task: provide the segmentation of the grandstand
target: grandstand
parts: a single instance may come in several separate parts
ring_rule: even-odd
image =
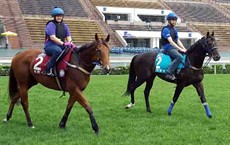
[[[183,43],[188,43],[185,45],[189,45],[198,39],[208,31],[215,31],[216,36],[218,39],[218,44],[222,50],[230,50],[228,43],[230,39],[228,36],[230,33],[230,2],[227,0],[147,0],[138,1],[140,0],[49,0],[45,2],[42,0],[1,0],[0,5],[0,27],[5,31],[12,31],[17,33],[18,37],[0,37],[0,48],[9,43],[11,48],[32,48],[37,47],[42,48],[44,39],[44,27],[47,21],[51,19],[50,14],[51,9],[55,6],[59,6],[65,10],[65,21],[70,27],[74,42],[78,45],[90,42],[94,39],[94,34],[97,33],[102,37],[111,34],[111,40],[110,45],[120,47],[125,46],[129,46],[131,41],[133,47],[138,46],[159,47],[160,36],[159,35],[162,27],[166,24],[165,17],[171,11],[175,12],[179,17],[182,23],[179,24],[178,27]],[[135,38],[128,38],[123,34],[131,34],[129,35]],[[138,39],[148,41],[136,43]]]

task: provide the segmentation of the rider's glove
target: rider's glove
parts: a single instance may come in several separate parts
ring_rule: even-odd
[[[72,45],[74,45],[70,42],[65,42],[63,45],[64,49],[65,48],[67,47],[72,48]]]

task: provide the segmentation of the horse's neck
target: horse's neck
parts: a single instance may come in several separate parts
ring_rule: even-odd
[[[77,53],[72,53],[71,62],[72,60],[71,64],[72,63],[83,68],[89,72],[92,72],[95,67],[94,63],[93,65],[92,62],[93,61],[91,55],[87,55],[89,54],[85,52],[79,52]],[[88,52],[89,52],[89,50],[85,50]]]
[[[196,56],[190,55],[188,55],[189,60],[192,66],[196,67],[197,68],[202,68],[202,67],[204,60],[205,57]]]
[[[192,51],[188,50],[188,54],[187,55],[190,61],[191,65],[197,68],[202,68],[202,67],[205,57],[202,51],[202,46],[195,44],[192,46],[190,47],[194,47]]]

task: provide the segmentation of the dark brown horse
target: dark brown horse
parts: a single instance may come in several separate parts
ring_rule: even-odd
[[[123,95],[127,95],[131,94],[131,103],[126,106],[126,108],[130,108],[135,106],[134,94],[135,90],[145,82],[146,82],[144,93],[146,105],[147,112],[151,112],[149,101],[149,92],[153,85],[153,82],[156,76],[157,76],[166,81],[171,82],[176,84],[176,87],[173,99],[168,109],[168,115],[171,115],[172,110],[180,95],[185,86],[193,85],[196,89],[201,101],[205,108],[207,116],[211,118],[212,117],[207,103],[206,102],[202,81],[203,79],[203,71],[202,66],[206,56],[209,56],[210,60],[212,58],[216,61],[220,60],[220,56],[217,49],[216,42],[214,36],[214,31],[211,35],[207,31],[207,35],[196,42],[190,47],[186,53],[187,57],[187,61],[189,65],[182,69],[180,73],[176,75],[177,79],[176,81],[170,81],[165,78],[165,74],[161,73],[155,73],[156,66],[154,64],[158,51],[154,51],[134,56],[132,60],[130,65],[129,78],[126,93]]]
[[[67,71],[66,70],[65,84],[64,91],[69,92],[70,97],[69,98],[67,107],[62,119],[59,125],[60,128],[65,128],[67,120],[73,106],[76,101],[80,103],[82,107],[84,107],[89,115],[89,116],[93,130],[97,133],[99,132],[99,128],[95,118],[91,107],[87,101],[82,91],[86,88],[90,80],[90,74],[95,67],[96,64],[99,64],[106,73],[108,73],[110,69],[110,56],[109,58],[110,49],[107,43],[110,39],[109,34],[106,39],[100,39],[96,33],[95,35],[95,41],[89,44],[83,45],[82,47],[73,49]],[[58,86],[54,77],[50,77],[48,76],[35,74],[33,68],[32,63],[41,52],[40,50],[34,49],[29,49],[25,51],[18,54],[13,58],[10,71],[9,82],[9,92],[11,101],[8,112],[4,121],[7,122],[11,118],[14,107],[16,102],[21,98],[21,103],[23,107],[27,121],[28,126],[32,128],[34,127],[32,122],[30,116],[28,108],[29,105],[28,100],[28,90],[33,86],[39,83],[51,89],[60,90]]]

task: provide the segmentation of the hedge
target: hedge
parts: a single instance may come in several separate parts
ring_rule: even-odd
[[[117,75],[128,74],[129,72],[129,66],[125,67],[123,66],[120,66],[112,68],[109,74],[112,75]],[[230,74],[230,64],[226,64],[224,68],[224,65],[216,65],[216,73],[219,74]],[[0,76],[7,76],[9,73],[10,66],[1,66],[0,64]],[[204,69],[204,73],[207,74],[214,74],[214,66],[206,66]],[[103,75],[102,71],[100,70],[102,69],[96,69],[91,73],[94,75]]]

